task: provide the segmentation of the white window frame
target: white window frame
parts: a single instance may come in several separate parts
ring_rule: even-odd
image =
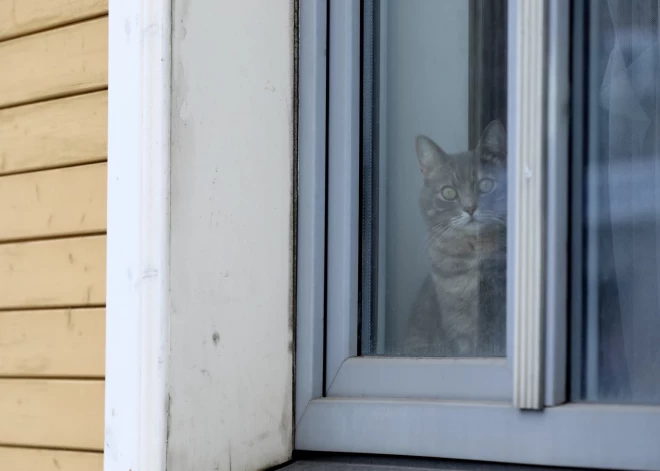
[[[567,314],[566,306],[568,183],[568,161],[569,1],[510,0],[509,15],[510,79],[509,131],[510,184],[509,276],[508,307],[507,360],[472,360],[357,357],[358,213],[360,22],[358,1],[330,0],[311,0],[300,4],[300,90],[296,390],[296,450],[392,454],[591,468],[660,469],[660,407],[574,403],[566,404]],[[546,70],[537,52],[546,46],[549,57]]]
[[[360,2],[333,2],[331,7],[328,88],[328,160],[327,249],[328,253],[326,279],[326,395],[339,397],[384,395],[388,397],[440,397],[451,399],[468,397],[487,400],[506,400],[512,397],[513,364],[506,359],[454,359],[421,361],[417,359],[357,357],[358,282],[359,212],[359,168],[360,90]],[[508,349],[512,347],[510,331]]]

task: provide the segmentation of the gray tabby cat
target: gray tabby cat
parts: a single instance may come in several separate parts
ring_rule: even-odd
[[[425,281],[414,304],[403,346],[404,354],[420,356],[505,356],[506,334],[506,182],[506,134],[501,122],[493,121],[488,125],[475,150],[449,155],[427,136],[417,136],[416,150],[424,182],[419,201],[421,211],[428,228],[427,250],[431,263],[431,272]]]

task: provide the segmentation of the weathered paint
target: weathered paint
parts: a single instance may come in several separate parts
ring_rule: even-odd
[[[173,1],[171,145],[171,249],[170,290],[169,427],[167,447],[167,471],[202,470],[257,470],[281,463],[289,459],[292,448],[292,321],[291,317],[293,141],[293,69],[294,3],[290,0],[253,0],[205,2]]]

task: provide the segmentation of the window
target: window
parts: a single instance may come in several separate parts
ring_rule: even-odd
[[[363,31],[372,40],[363,42],[362,67],[362,92],[361,281],[361,351],[362,355],[448,356],[506,356],[506,232],[507,198],[506,152],[507,78],[507,0],[473,1],[382,2],[366,3]],[[440,319],[435,313],[440,310],[455,313],[457,318]],[[460,296],[446,295],[445,290],[462,292]]]
[[[660,135],[660,92],[658,81],[659,5],[657,1],[620,0],[607,2],[592,2],[587,20],[589,35],[584,70],[580,78],[583,84],[584,108],[581,112],[586,140],[578,143],[585,150],[574,152],[574,183],[581,191],[572,202],[572,207],[581,206],[575,216],[573,268],[579,276],[575,292],[580,293],[580,306],[575,307],[572,333],[574,378],[571,394],[574,401],[660,405],[660,300],[658,293],[660,274]]]
[[[657,63],[660,43],[658,2],[646,0],[535,1],[519,0],[316,0],[300,4],[300,97],[296,392],[296,448],[305,450],[394,454],[565,466],[660,470],[660,375],[660,305],[658,298],[660,247],[660,155]]]

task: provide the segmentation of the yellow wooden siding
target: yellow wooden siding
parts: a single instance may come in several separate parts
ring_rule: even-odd
[[[75,167],[7,176],[0,179],[0,242],[4,241],[37,237],[71,235],[103,232],[106,228],[106,193],[107,163],[99,163]]]
[[[92,377],[103,378],[105,369],[104,361],[105,355],[105,308],[82,309],[0,312],[0,376],[21,377]]]
[[[19,36],[46,29],[105,14],[108,10],[108,0],[0,0],[0,40],[12,37]]]
[[[0,379],[0,441],[0,445],[30,446],[84,450],[103,450],[104,382],[91,380],[44,380]]]
[[[0,0],[0,213],[0,471],[103,471],[103,448],[105,349],[105,307],[107,138],[108,0]]]
[[[107,86],[108,55],[108,23],[107,16],[61,28],[2,42],[0,44],[0,63],[3,71],[0,75],[0,108],[20,103],[34,101],[103,88]]]
[[[77,96],[0,110],[0,175],[10,173],[51,168],[67,165],[101,161],[107,158],[107,90]]]
[[[64,307],[100,305],[105,303],[105,286],[106,236],[92,236],[0,245],[0,309],[55,307]]]
[[[0,447],[0,463],[3,471],[103,471],[103,454],[96,452],[75,452],[55,450],[46,450],[6,447]]]

